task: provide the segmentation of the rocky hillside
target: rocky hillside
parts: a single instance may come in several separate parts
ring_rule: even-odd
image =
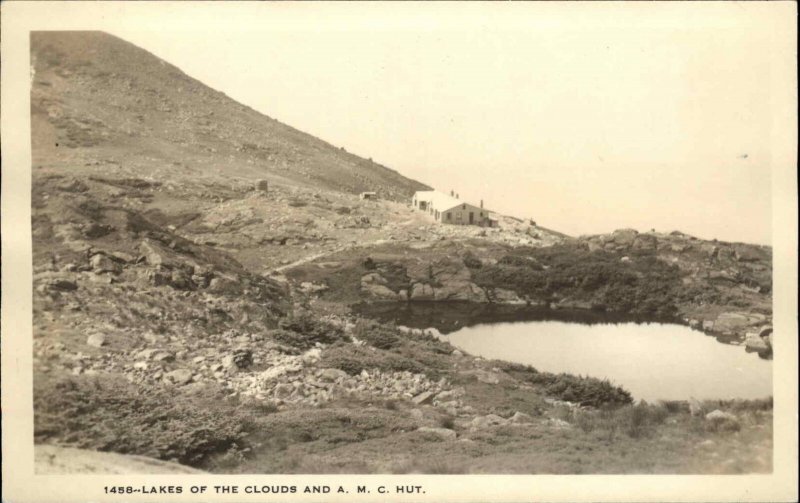
[[[643,320],[681,321],[731,344],[742,345],[769,358],[772,350],[771,248],[756,245],[705,241],[677,232],[666,234],[618,230],[611,234],[559,240],[544,245],[536,227],[517,229],[522,241],[498,239],[492,230],[476,236],[439,240],[386,243],[354,251],[335,253],[292,269],[287,274],[322,301],[337,303],[435,302],[447,301],[593,311],[629,316]]]
[[[653,317],[678,317],[737,341],[742,332],[766,327],[770,318],[770,250],[742,245],[703,242],[683,235],[648,235],[625,231],[575,240],[513,217],[500,217],[497,229],[437,225],[405,203],[409,193],[424,186],[283,125],[233,101],[136,47],[103,33],[33,33],[32,122],[33,129],[32,206],[35,441],[89,450],[43,448],[43,470],[95,469],[105,460],[124,472],[132,460],[95,455],[95,451],[140,455],[218,472],[257,473],[315,472],[736,473],[771,470],[772,400],[634,405],[628,391],[601,379],[552,373],[468,355],[431,335],[370,321],[351,309],[357,303],[440,301],[603,310]],[[135,470],[181,469],[141,459]],[[358,199],[361,190],[378,190],[377,202]]]
[[[620,261],[629,263],[638,257],[651,255],[679,271],[680,284],[675,287],[680,291],[675,300],[678,314],[690,325],[734,344],[744,344],[750,349],[760,352],[770,352],[772,345],[772,247],[749,244],[702,240],[676,231],[668,234],[658,233],[638,233],[633,230],[619,230],[609,235],[590,236],[581,238],[591,252],[618,254]]]
[[[413,192],[427,187],[383,166],[358,157],[246,107],[190,77],[174,66],[123,40],[101,32],[33,32],[31,36],[33,82],[32,97],[32,119],[35,169],[67,165],[71,174],[87,172],[164,181],[189,180],[202,183],[258,180],[262,178],[279,183],[357,194],[362,191],[376,191],[384,198],[406,200]]]

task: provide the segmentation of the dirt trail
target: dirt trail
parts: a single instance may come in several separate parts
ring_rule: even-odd
[[[272,274],[281,272],[304,264],[326,256],[334,254],[356,246],[357,245],[341,245],[327,251],[315,254],[309,255],[298,260],[269,270],[266,274]]]

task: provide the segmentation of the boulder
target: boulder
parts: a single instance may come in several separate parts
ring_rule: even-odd
[[[499,288],[495,288],[492,292],[494,302],[506,304],[526,304],[525,300],[519,297],[515,291],[507,289]]]
[[[719,248],[715,245],[709,243],[705,243],[700,246],[700,251],[704,254],[711,258],[717,258],[719,252]]]
[[[153,353],[152,356],[152,360],[158,362],[170,362],[175,360],[175,356],[172,352],[160,350]]]
[[[87,191],[89,188],[86,184],[79,180],[75,179],[70,179],[62,182],[58,185],[58,189],[62,191],[73,193],[78,193]]]
[[[590,252],[598,251],[603,249],[603,245],[595,241],[588,241],[588,248]]]
[[[173,270],[168,279],[168,284],[175,289],[192,291],[196,289],[196,286],[192,279],[192,275],[181,269]]]
[[[718,409],[717,409],[705,415],[705,419],[710,422],[723,422],[727,421],[738,422],[738,418],[734,415],[730,413],[724,412]]]
[[[445,402],[453,400],[458,398],[459,394],[454,390],[444,390],[436,395],[435,400],[439,402]]]
[[[456,282],[468,282],[471,278],[470,270],[465,266],[461,260],[447,258],[438,260],[431,264],[430,269],[431,276],[439,283]]]
[[[94,272],[99,274],[104,273],[111,273],[116,274],[122,271],[121,265],[104,254],[96,254],[91,257],[90,262],[92,268]]]
[[[97,333],[90,335],[87,339],[87,344],[91,346],[99,348],[106,344],[106,337],[102,334]]]
[[[466,281],[450,281],[442,283],[442,287],[437,287],[434,291],[434,300],[441,301],[457,301],[484,302],[488,301],[485,291],[472,282]]]
[[[192,372],[187,369],[177,369],[172,371],[165,374],[164,378],[173,383],[179,385],[183,385],[189,383],[192,379]]]
[[[434,292],[433,288],[429,285],[425,283],[416,283],[412,285],[410,297],[411,300],[434,300]]]
[[[399,295],[387,287],[381,284],[375,283],[362,283],[361,286],[362,291],[373,297],[380,299],[391,300],[401,300]]]
[[[764,338],[760,337],[758,333],[747,333],[745,339],[745,345],[746,349],[759,352],[768,351],[770,347],[767,342]]]
[[[426,391],[419,394],[412,398],[412,402],[417,405],[426,404],[432,402],[434,395],[431,391]]]
[[[567,429],[571,428],[571,424],[566,421],[556,418],[550,418],[548,422],[549,423],[551,427],[553,427],[557,429]]]
[[[376,283],[374,284],[386,285],[387,280],[377,272],[372,272],[362,276],[361,281],[362,285],[367,284]]]
[[[267,381],[275,379],[288,373],[296,372],[302,369],[302,364],[296,361],[292,362],[276,365],[262,372],[258,376],[260,380]]]
[[[627,246],[631,246],[634,242],[638,235],[638,231],[631,229],[617,229],[612,234],[613,242],[619,245]]]
[[[658,245],[658,241],[656,237],[650,234],[640,234],[636,236],[633,242],[633,248],[640,250],[653,250],[657,249]]]
[[[324,291],[328,289],[327,285],[321,284],[317,284],[310,282],[302,282],[300,285],[300,290],[305,293],[312,294]]]
[[[470,423],[470,430],[479,430],[499,426],[503,426],[508,424],[508,420],[497,415],[493,414],[491,414],[484,416],[478,416],[474,418]]]
[[[475,372],[477,380],[483,383],[490,384],[497,384],[500,382],[500,378],[498,374],[481,369]]]
[[[733,312],[727,312],[725,313],[721,313],[714,322],[714,330],[718,332],[738,332],[744,329],[750,324],[750,320],[746,314]]]
[[[209,282],[208,291],[219,294],[234,295],[241,295],[242,291],[242,286],[237,280],[225,277],[215,277]]]
[[[286,398],[290,396],[294,392],[295,388],[291,384],[285,383],[278,383],[273,390],[274,396],[278,398]]]
[[[144,257],[147,264],[154,267],[158,267],[162,266],[169,267],[174,265],[170,259],[171,252],[166,250],[164,247],[148,239],[142,241],[139,247],[140,251]]]
[[[323,381],[330,382],[334,382],[338,379],[345,379],[349,376],[347,373],[339,369],[332,368],[328,368],[321,371],[318,377]]]
[[[688,402],[691,416],[699,416],[703,414],[704,410],[702,404],[696,399],[690,398]]]
[[[767,257],[762,257],[762,252],[757,248],[751,245],[734,245],[734,256],[738,262],[752,262],[759,261]]]
[[[525,423],[529,423],[533,421],[533,418],[528,414],[518,411],[517,410],[511,418],[509,422],[518,424]]]
[[[320,360],[321,356],[321,348],[311,348],[301,355],[301,360],[306,364],[311,364],[316,362]]]
[[[443,440],[455,440],[457,437],[457,433],[453,430],[445,428],[423,427],[419,427],[416,431],[424,434],[434,436],[439,438]]]

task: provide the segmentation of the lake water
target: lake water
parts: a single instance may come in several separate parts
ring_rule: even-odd
[[[542,371],[606,378],[630,391],[635,398],[649,401],[662,400],[757,398],[772,396],[772,362],[735,345],[723,344],[712,337],[673,322],[650,323],[634,319],[587,311],[552,310],[537,308],[515,308],[504,306],[477,306],[473,304],[407,303],[361,306],[355,310],[366,316],[414,328],[436,329],[443,339],[473,355],[531,365]]]
[[[528,321],[530,322],[481,324],[463,328],[441,337],[470,354],[531,365],[541,371],[562,372],[607,379],[631,392],[635,399],[656,400],[683,400],[693,397],[699,399],[761,398],[772,396],[772,363],[753,353],[747,353],[743,347],[719,343],[715,339],[681,325],[653,323],[582,324],[559,321]]]

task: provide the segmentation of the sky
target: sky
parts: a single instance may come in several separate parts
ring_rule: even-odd
[[[265,114],[444,191],[454,190],[467,200],[484,200],[488,209],[534,220],[540,225],[574,235],[601,233],[620,228],[665,231],[679,230],[704,238],[769,244],[771,240],[771,175],[776,105],[774,98],[780,41],[775,38],[776,20],[757,4],[719,3],[696,8],[680,1],[674,4],[438,4],[410,7],[404,4],[334,5],[250,3],[249,9],[221,11],[211,5],[191,11],[169,4],[156,16],[138,16],[132,10],[98,20],[95,27],[115,34],[176,65],[192,77]]]

